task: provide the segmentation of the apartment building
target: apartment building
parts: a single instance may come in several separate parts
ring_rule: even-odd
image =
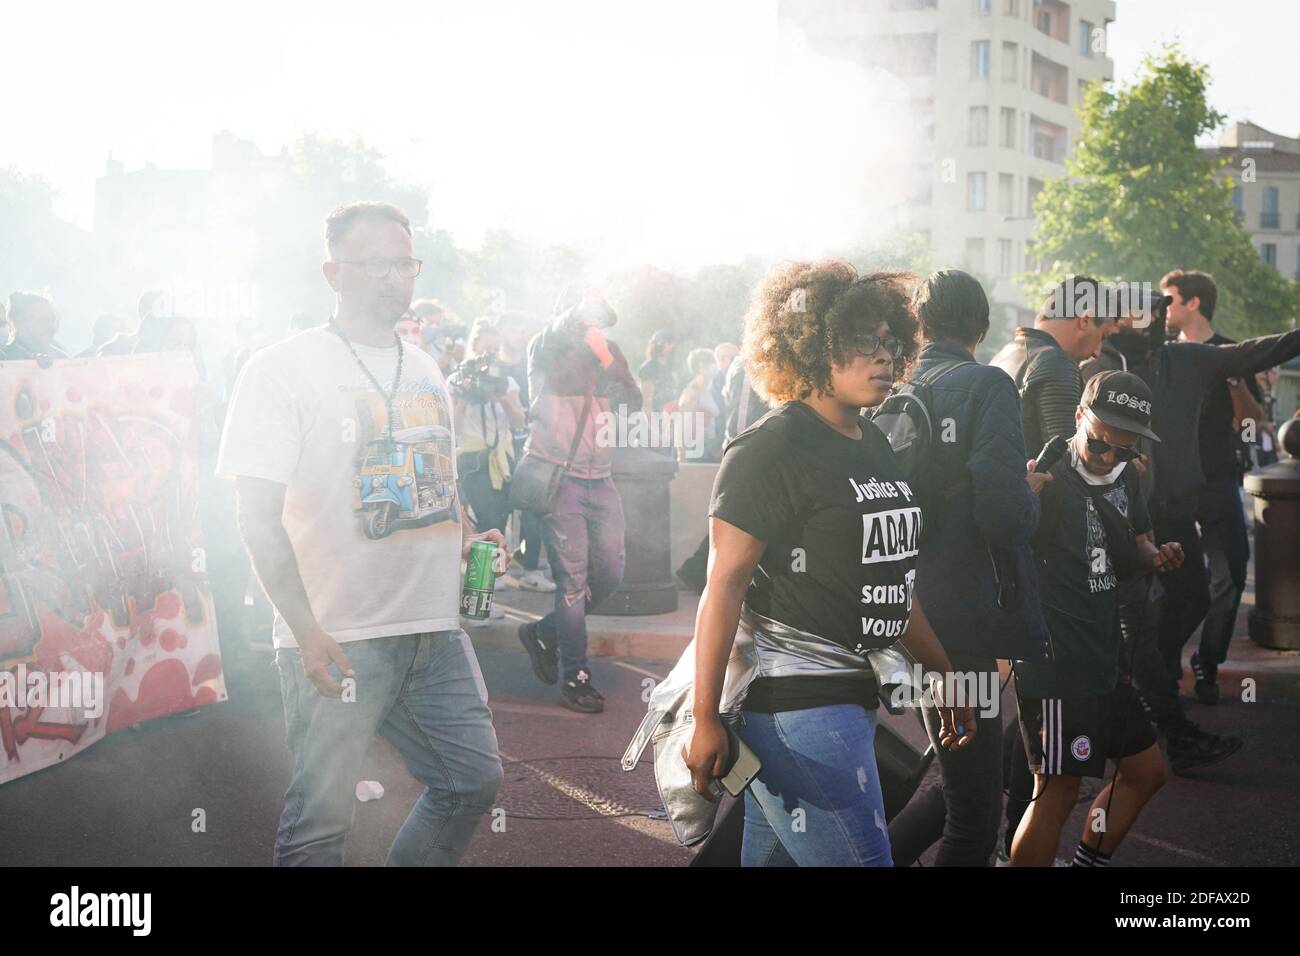
[[[780,0],[782,24],[804,31],[813,49],[887,71],[905,82],[913,115],[921,186],[904,196],[907,226],[927,237],[936,266],[962,267],[981,277],[993,305],[991,341],[1002,340],[1036,312],[1013,279],[1016,273],[1038,267],[1032,252],[1033,200],[1047,180],[1065,174],[1064,161],[1081,126],[1075,114],[1087,83],[1113,78],[1113,63],[1106,53],[1106,30],[1115,17],[1115,0],[827,0]]]
[[[1248,121],[1231,123],[1220,135],[1217,146],[1204,148],[1203,152],[1212,159],[1226,161],[1219,174],[1233,182],[1233,201],[1238,219],[1265,260],[1286,278],[1300,281],[1300,139],[1274,133]]]

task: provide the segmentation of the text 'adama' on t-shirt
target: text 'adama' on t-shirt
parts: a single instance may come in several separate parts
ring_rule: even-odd
[[[766,546],[745,602],[755,612],[863,655],[863,670],[870,674],[866,651],[892,645],[905,633],[910,613],[923,514],[884,436],[864,419],[861,439],[852,439],[833,429],[802,402],[790,402],[765,416],[727,446],[715,483],[710,514],[762,541]],[[751,687],[750,701],[762,701],[765,690]]]

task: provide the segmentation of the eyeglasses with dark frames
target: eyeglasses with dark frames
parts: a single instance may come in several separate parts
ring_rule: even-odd
[[[399,276],[406,278],[414,278],[420,274],[422,267],[422,260],[409,257],[394,259],[379,257],[371,257],[361,260],[333,260],[337,264],[361,266],[369,277],[376,278],[384,278],[395,268]]]

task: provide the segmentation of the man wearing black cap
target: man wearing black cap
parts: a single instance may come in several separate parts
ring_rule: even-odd
[[[1050,664],[1016,663],[1015,672],[1022,733],[1037,794],[1021,820],[1011,848],[1012,866],[1051,866],[1062,829],[1076,803],[1082,776],[1103,777],[1107,758],[1117,761],[1115,775],[1094,800],[1073,863],[1082,866],[1105,865],[1146,802],[1163,784],[1167,770],[1153,728],[1133,688],[1120,676],[1121,635],[1118,592],[1121,579],[1174,569],[1182,563],[1182,547],[1173,541],[1157,548],[1133,461],[1139,438],[1160,441],[1151,429],[1151,390],[1136,375],[1112,370],[1090,379],[1075,414],[1076,428],[1066,456],[1050,471],[1054,479],[1043,486],[1041,517],[1033,545],[1039,566],[1041,599],[1055,656]]]

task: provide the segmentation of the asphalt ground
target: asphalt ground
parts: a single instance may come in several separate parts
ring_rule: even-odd
[[[0,863],[15,865],[101,866],[268,865],[289,768],[278,684],[270,654],[255,653],[229,669],[230,699],[191,716],[162,719],[112,735],[67,762],[20,778],[0,787]],[[625,774],[618,762],[645,709],[645,687],[667,674],[683,640],[679,627],[655,657],[610,655],[592,658],[593,682],[607,697],[606,713],[580,716],[556,705],[556,689],[537,683],[513,633],[518,622],[545,610],[546,596],[505,591],[499,598],[513,616],[470,630],[486,680],[505,769],[505,784],[494,815],[485,819],[463,862],[471,866],[681,866],[695,853],[678,845],[661,813],[648,750],[640,767]],[[1295,795],[1300,789],[1300,654],[1260,650],[1245,638],[1245,604],[1228,663],[1220,672],[1225,701],[1213,709],[1194,702],[1187,680],[1188,713],[1210,731],[1239,734],[1247,745],[1228,761],[1188,777],[1172,777],[1144,812],[1114,861],[1119,866],[1293,865],[1300,860],[1300,827],[1295,826]],[[391,840],[420,792],[394,748],[378,737],[357,778],[379,780],[386,791],[382,799],[357,804],[346,862],[354,866],[382,865]],[[1087,805],[1100,783],[1088,780],[1066,833],[1080,833]],[[913,715],[887,718],[910,740],[923,740]],[[1244,678],[1256,680],[1256,701],[1243,702],[1239,689]],[[592,617],[593,635],[606,623],[627,629],[626,621]],[[1015,715],[1009,689],[1004,697],[1006,720]],[[686,606],[674,618],[689,618],[691,597],[682,594]],[[205,827],[194,832],[199,810]]]

